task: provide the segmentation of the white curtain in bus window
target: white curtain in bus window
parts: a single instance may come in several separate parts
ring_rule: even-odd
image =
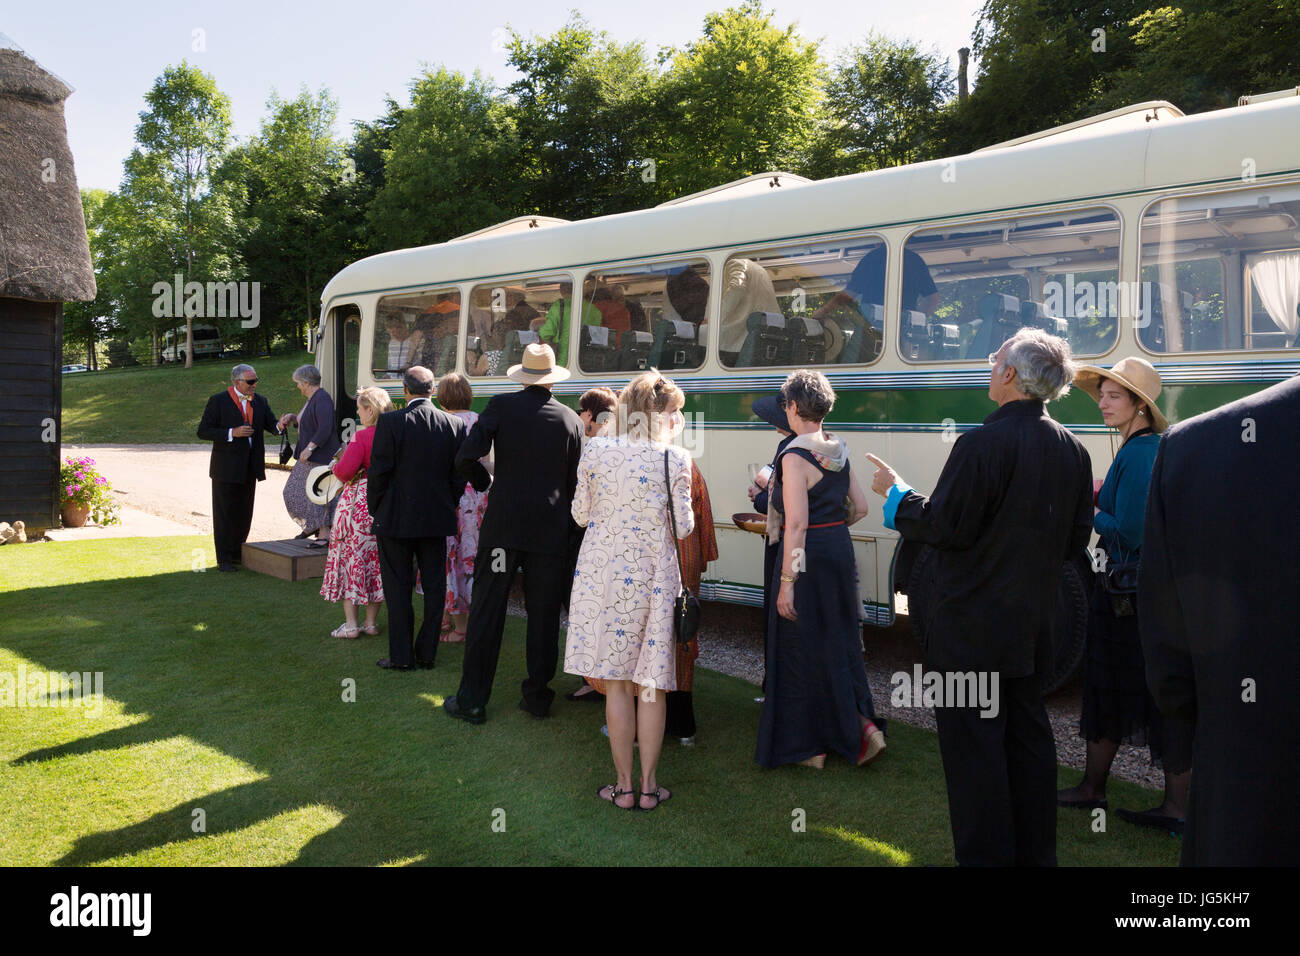
[[[1118,272],[1120,229],[1117,215],[1109,209],[1091,208],[1009,219],[958,224],[912,234],[905,246],[902,280],[899,343],[905,360],[923,362],[985,359],[1021,327],[1035,327],[1067,339],[1076,356],[1101,355],[1117,341],[1120,317],[1125,308]]]
[[[632,372],[652,367],[664,370],[697,368],[704,364],[707,308],[710,285],[709,265],[706,260],[681,260],[624,267],[590,273],[584,284],[578,343],[579,368],[585,373]]]
[[[559,317],[571,314],[572,280],[567,274],[536,277],[504,279],[475,287],[470,293],[468,331],[465,344],[465,367],[469,375],[479,377],[504,377],[511,366],[521,363],[524,350],[528,344],[544,342],[551,345],[557,356],[557,363],[565,365],[563,350],[568,344],[555,333],[564,326]]]
[[[718,356],[726,367],[775,367],[870,363],[882,352],[884,322],[883,313],[886,248],[880,237],[870,236],[741,253],[728,259],[722,276],[721,321]]]
[[[377,303],[372,359],[372,372],[375,379],[400,379],[405,371],[413,366],[425,366],[437,377],[455,369],[460,317],[460,295],[457,289],[438,289],[383,297]]]
[[[1142,219],[1142,307],[1136,319],[1140,344],[1150,352],[1239,351],[1297,348],[1300,329],[1300,187],[1266,187],[1166,199],[1152,205]]]

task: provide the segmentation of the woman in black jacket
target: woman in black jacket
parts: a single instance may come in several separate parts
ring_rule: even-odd
[[[305,538],[318,534],[326,526],[327,506],[314,504],[308,497],[306,485],[309,472],[316,466],[329,464],[340,447],[335,421],[335,406],[328,393],[322,388],[320,371],[314,365],[303,365],[294,371],[293,380],[307,400],[299,414],[287,413],[280,419],[281,426],[295,425],[299,432],[295,453],[296,463],[284,488],[283,497],[288,514],[304,529],[297,537]]]

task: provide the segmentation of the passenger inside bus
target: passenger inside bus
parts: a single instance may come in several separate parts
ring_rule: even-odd
[[[569,327],[571,314],[570,307],[572,288],[572,282],[562,282],[559,289],[559,297],[552,303],[543,320],[533,323],[541,341],[552,346],[556,356],[557,363],[563,366],[568,362]],[[591,303],[583,302],[580,316],[582,325],[601,325],[603,314]]]
[[[400,312],[393,312],[386,318],[385,325],[389,338],[387,346],[387,366],[380,370],[388,373],[387,377],[404,371],[416,363],[424,340],[423,332],[411,330]]]
[[[782,313],[770,273],[753,259],[738,258],[727,261],[724,272],[719,349],[722,364],[734,366],[748,334],[747,320],[752,313]]]
[[[626,291],[620,283],[609,287],[601,287],[596,289],[591,298],[592,305],[600,311],[602,316],[601,326],[615,331],[615,348],[619,344],[623,332],[629,331],[631,327],[631,315],[626,304]]]
[[[854,269],[844,290],[835,294],[830,300],[813,313],[813,318],[820,319],[837,309],[846,306],[854,308],[883,336],[883,328],[873,325],[871,311],[864,307],[871,304],[884,305],[885,289],[886,245],[880,244],[860,260]],[[929,315],[939,305],[939,294],[925,260],[919,254],[905,249],[903,263],[902,292],[901,302],[904,311],[919,311]]]

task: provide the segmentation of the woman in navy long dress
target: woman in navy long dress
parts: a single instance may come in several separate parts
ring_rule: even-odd
[[[767,768],[796,762],[820,768],[831,750],[857,765],[868,763],[883,751],[885,721],[876,718],[862,654],[860,634],[860,603],[849,526],[867,514],[866,499],[851,472],[847,447],[842,440],[822,430],[821,423],[833,406],[835,394],[823,374],[801,369],[789,375],[781,393],[793,437],[780,456],[770,484],[769,535],[781,538],[782,559],[773,570],[772,592],[776,597],[768,610],[766,698],[760,718],[755,761]]]

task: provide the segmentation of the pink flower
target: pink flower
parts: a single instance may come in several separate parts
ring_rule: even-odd
[[[78,470],[76,473],[75,477],[80,480],[84,480],[85,476],[84,471]]]
[[[66,488],[66,494],[70,496],[74,494],[74,486],[68,485]]]
[[[73,492],[80,493],[82,485],[71,485]]]
[[[95,480],[95,485],[103,485],[107,483],[107,479],[101,476],[97,476]]]

